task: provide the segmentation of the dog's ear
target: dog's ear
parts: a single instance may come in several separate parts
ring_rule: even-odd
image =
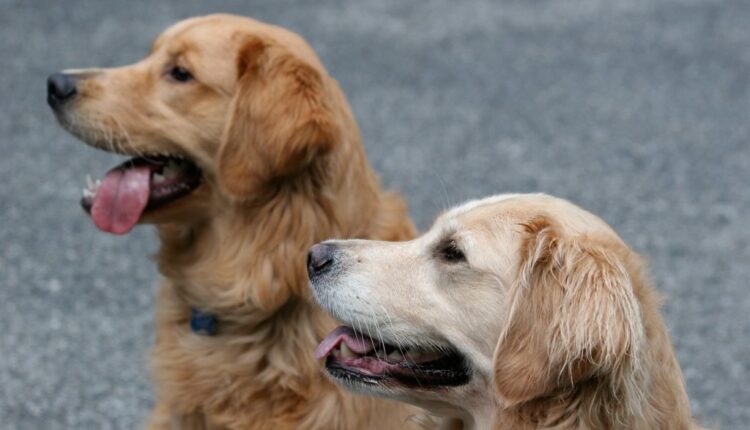
[[[547,218],[540,218],[524,225],[527,238],[522,247],[522,259],[517,283],[511,293],[508,320],[495,351],[493,376],[496,394],[509,406],[569,389],[577,382],[590,377],[612,376],[629,371],[636,363],[644,335],[642,318],[630,276],[613,243],[598,242],[592,238],[565,238]]]
[[[217,175],[220,186],[229,195],[238,199],[248,198],[272,181],[287,177],[303,170],[318,156],[329,151],[339,142],[341,131],[332,108],[331,97],[324,83],[325,77],[311,65],[272,41],[256,37],[247,37],[237,57],[238,78],[235,95],[230,105],[222,142],[218,152]]]

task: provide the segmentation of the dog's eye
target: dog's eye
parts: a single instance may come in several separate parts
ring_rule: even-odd
[[[465,255],[461,249],[458,246],[455,241],[451,240],[452,241],[447,242],[439,248],[438,253],[439,257],[443,260],[450,263],[454,263],[466,261]]]
[[[174,66],[169,72],[170,78],[178,82],[187,82],[193,79],[192,74],[186,69],[182,67],[178,66]]]

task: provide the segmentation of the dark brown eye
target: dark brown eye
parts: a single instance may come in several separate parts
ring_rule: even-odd
[[[169,72],[169,77],[175,81],[180,82],[187,82],[192,80],[193,78],[192,74],[186,69],[182,67],[178,66],[174,66]]]
[[[440,247],[438,251],[439,257],[444,261],[450,263],[456,263],[466,261],[466,258],[463,252],[458,246],[455,241],[451,240],[452,241],[447,242]]]

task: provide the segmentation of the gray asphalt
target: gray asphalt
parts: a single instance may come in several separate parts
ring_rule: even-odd
[[[649,258],[656,287],[667,296],[664,313],[683,368],[695,415],[723,429],[746,429],[750,418],[750,222],[750,3],[746,0],[702,1],[698,0],[436,1],[205,1],[0,0],[0,273],[0,429],[123,429],[139,427],[153,400],[146,370],[157,276],[150,258],[157,246],[151,227],[141,227],[127,237],[111,237],[98,232],[76,204],[87,171],[99,176],[119,160],[83,146],[58,128],[45,103],[45,77],[57,69],[84,66],[112,66],[133,62],[145,54],[152,39],[166,26],[185,17],[218,11],[248,15],[294,29],[308,39],[346,91],[360,123],[370,159],[388,187],[402,191],[419,226],[424,229],[441,209],[468,198],[509,191],[542,191],[568,198],[607,219],[634,248]]]

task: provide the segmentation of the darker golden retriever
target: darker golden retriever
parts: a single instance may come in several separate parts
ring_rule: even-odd
[[[397,243],[358,240],[325,242],[311,248],[308,270],[316,299],[335,317],[349,326],[339,327],[318,346],[317,355],[326,359],[326,369],[333,379],[356,391],[407,401],[447,417],[443,428],[536,430],[653,429],[690,429],[693,424],[681,371],[659,311],[659,298],[649,285],[643,262],[603,220],[561,199],[540,195],[501,195],[461,205],[441,216],[427,233],[415,240]]]
[[[333,323],[309,298],[304,260],[309,245],[329,237],[354,237],[399,240],[411,238],[414,230],[403,201],[394,194],[381,191],[378,179],[366,160],[357,125],[343,93],[302,38],[282,28],[238,16],[214,15],[180,21],[157,38],[146,58],[132,65],[111,69],[68,70],[49,77],[48,100],[63,127],[93,147],[134,157],[111,171],[84,191],[83,205],[100,230],[122,235],[139,223],[156,224],[161,244],[157,259],[164,280],[158,297],[153,372],[158,387],[157,406],[149,421],[150,428],[191,429],[390,429],[402,426],[412,411],[403,405],[350,395],[326,379],[312,355],[312,348]]]

